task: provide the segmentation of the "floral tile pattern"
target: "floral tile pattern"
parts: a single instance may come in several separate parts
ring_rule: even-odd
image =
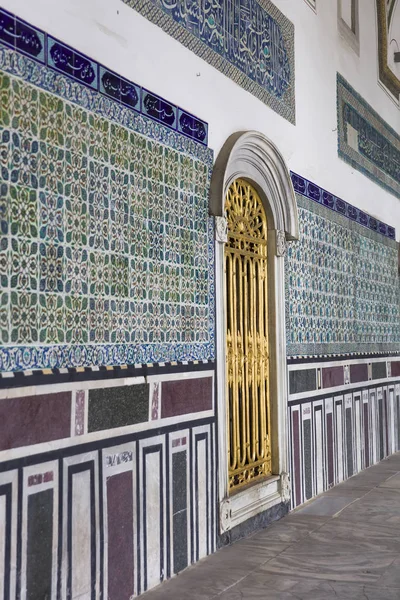
[[[206,360],[214,358],[213,220],[208,217],[208,191],[213,153],[203,145],[110,100],[102,105],[101,94],[20,54],[17,61],[13,60],[16,52],[0,45],[0,96],[3,100],[0,113],[0,165],[2,176],[0,191],[0,277],[2,290],[0,296],[0,372],[27,369],[167,362],[177,360]]]
[[[299,210],[300,241],[289,245],[286,260],[286,296],[287,356],[303,356],[353,353],[398,351],[400,347],[400,280],[398,276],[398,248],[395,240],[389,239],[388,234],[370,230],[358,223],[349,221],[349,217],[339,214],[307,197],[296,193]]]

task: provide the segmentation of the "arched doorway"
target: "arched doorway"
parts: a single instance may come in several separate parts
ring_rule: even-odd
[[[272,508],[276,519],[280,509],[285,512],[290,498],[287,457],[288,438],[287,415],[287,383],[285,309],[285,281],[284,258],[287,240],[298,240],[298,225],[297,206],[289,171],[281,154],[274,144],[259,132],[250,131],[233,134],[222,147],[215,164],[211,181],[210,212],[216,218],[216,283],[217,391],[218,415],[220,530],[221,534]],[[257,283],[254,289],[254,275]],[[242,323],[237,327],[238,318]]]
[[[228,447],[229,491],[236,490],[272,474],[271,453],[269,374],[267,246],[267,218],[261,199],[253,186],[244,179],[237,179],[229,187],[226,198],[225,207],[227,222],[227,241],[225,245],[226,382],[226,402],[228,426],[227,440]]]

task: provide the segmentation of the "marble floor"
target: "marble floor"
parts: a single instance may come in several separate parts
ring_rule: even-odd
[[[400,452],[348,480],[263,530],[222,550],[191,567],[178,576],[144,595],[145,600],[396,600],[400,600]]]

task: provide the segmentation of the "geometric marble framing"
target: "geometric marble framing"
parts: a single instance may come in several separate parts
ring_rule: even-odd
[[[368,228],[296,192],[299,213],[300,241],[294,245],[290,244],[286,256],[286,312],[287,356],[305,356],[393,352],[400,351],[400,282],[397,271],[397,242]]]
[[[386,377],[376,382],[370,381],[299,394],[289,396],[288,413],[290,436],[291,508],[294,508],[400,449],[400,379]],[[313,367],[319,369],[328,363],[315,363],[301,365],[289,364],[289,373],[296,373],[298,368]],[[335,369],[335,362],[329,362],[329,369]]]
[[[248,91],[290,122],[295,124],[295,72],[294,49],[294,25],[268,0],[217,0],[211,4],[200,4],[191,0],[184,2],[180,0],[173,4],[151,0],[122,0],[127,4],[178,41],[201,58]]]
[[[8,437],[20,427],[20,435],[15,444],[3,444],[0,460],[0,590],[2,600],[21,598],[32,600],[60,598],[81,598],[119,600],[133,598],[216,550],[217,535],[216,484],[216,423],[213,405],[214,370],[202,371],[202,366],[197,364],[197,371],[171,374],[160,367],[145,387],[142,377],[114,378],[101,382],[86,381],[61,383],[56,386],[42,385],[0,390],[0,423],[10,421],[15,424]],[[141,402],[146,405],[145,422],[123,418],[115,429],[115,413],[121,413],[121,401],[128,397],[131,408]],[[185,395],[187,411],[179,411],[179,419],[163,416],[162,404],[183,405]],[[99,393],[102,397],[102,427],[91,428],[91,411],[99,409]],[[190,396],[198,381],[203,398]],[[38,432],[41,425],[40,435],[31,435],[27,426],[28,421]],[[49,405],[49,416],[44,416],[45,404]],[[62,421],[62,429],[57,422],[58,412]]]
[[[373,181],[400,199],[400,137],[349,84],[338,72],[337,77],[337,110],[338,132],[338,155],[355,169],[363,173]]]
[[[0,566],[0,589],[4,588],[4,598],[26,597],[35,600],[60,597],[120,600],[135,597],[216,550],[216,490],[215,423],[213,418],[189,422],[179,429],[173,425],[139,434],[135,431],[101,440],[85,440],[82,445],[65,448],[53,444],[51,452],[42,447],[26,457],[16,457],[0,463],[0,513],[6,538],[0,537],[5,549]]]
[[[212,151],[182,133],[173,130],[77,81],[67,73],[60,72],[0,43],[0,155],[2,180],[0,203],[1,230],[0,263],[1,292],[0,301],[0,371],[86,367],[180,361],[206,360],[214,358],[214,266],[213,219],[208,216],[208,190],[212,165]]]

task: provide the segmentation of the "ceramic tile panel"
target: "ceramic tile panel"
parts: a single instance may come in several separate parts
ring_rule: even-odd
[[[337,73],[337,109],[338,131],[338,153],[341,158],[385,189],[400,198],[400,137],[349,84],[341,75]]]
[[[107,71],[90,59],[46,35],[44,59],[19,53],[10,41],[18,20],[3,11],[0,15],[6,24],[0,36],[0,89],[4,99],[0,132],[2,164],[0,273],[2,288],[0,299],[0,371],[70,368],[214,359],[214,262],[213,221],[208,215],[208,190],[212,165],[212,152],[205,145],[207,137],[206,125],[165,100]],[[142,114],[133,108],[135,97],[142,96]],[[82,68],[71,72],[69,64],[81,64]]]
[[[286,260],[286,279],[287,355],[294,356],[354,353],[395,352],[400,350],[400,283],[398,275],[398,252],[394,229],[379,222],[379,231],[350,218],[350,205],[345,206],[343,214],[324,205],[325,192],[316,186],[316,198],[310,199],[310,183],[293,174],[299,213],[300,241],[289,245]],[[340,199],[333,197],[338,208]]]
[[[188,48],[262,101],[291,122],[295,123],[295,73],[294,50],[294,26],[269,0],[217,0],[209,5],[179,0],[173,4],[154,0],[122,0],[127,4]],[[183,130],[186,125],[191,127],[189,118],[179,122]]]

